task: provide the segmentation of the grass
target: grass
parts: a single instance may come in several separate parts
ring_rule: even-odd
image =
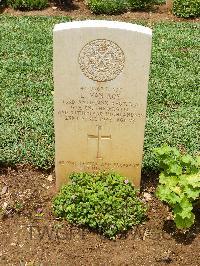
[[[155,0],[154,3],[157,4],[165,4],[166,2],[166,0]]]
[[[46,169],[51,168],[54,164],[54,145],[53,112],[52,45],[52,27],[57,23],[69,20],[65,17],[18,17],[0,16],[0,23],[1,27],[0,34],[0,91],[1,102],[0,110],[1,114],[0,121],[0,165],[14,165],[18,163],[28,163]],[[144,157],[143,165],[145,169],[153,169],[156,165],[151,149],[164,143],[181,148],[192,154],[199,152],[199,126],[198,122],[200,110],[199,106],[200,100],[200,78],[198,74],[199,70],[199,57],[200,53],[198,40],[200,24],[184,22],[174,23],[154,23],[153,28],[153,43],[151,72],[149,88],[147,115],[147,122],[145,134]]]

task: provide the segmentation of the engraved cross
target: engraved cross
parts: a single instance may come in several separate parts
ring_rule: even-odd
[[[96,139],[97,141],[97,154],[96,158],[99,159],[103,159],[101,155],[100,154],[100,144],[101,140],[111,140],[111,135],[105,136],[107,135],[101,135],[101,132],[102,126],[98,126],[98,134],[96,135],[89,135],[88,133],[88,139]]]

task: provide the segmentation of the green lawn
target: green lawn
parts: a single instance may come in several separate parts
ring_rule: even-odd
[[[29,163],[46,169],[54,166],[54,141],[53,118],[53,94],[52,65],[52,29],[56,23],[67,21],[66,17],[55,18],[51,17],[14,17],[0,16],[0,91],[1,95],[0,141],[1,148],[0,155],[0,165],[10,165],[18,163]],[[148,100],[147,121],[145,137],[144,167],[152,169],[156,166],[152,152],[153,148],[165,143],[185,149],[193,155],[199,151],[199,140],[200,88],[199,62],[200,56],[199,34],[200,30],[200,23],[169,23],[157,23],[153,25],[153,43],[151,73]]]

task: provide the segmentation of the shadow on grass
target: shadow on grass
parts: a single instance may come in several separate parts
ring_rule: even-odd
[[[49,175],[51,174],[55,175],[55,168],[54,164],[51,168],[45,169],[38,167],[35,166],[27,163],[8,163],[0,162],[0,175],[3,174],[8,175],[10,171],[15,170],[13,171],[19,172],[20,170],[25,169],[25,170],[30,169],[34,171],[41,172],[43,174]]]
[[[0,14],[3,13],[4,9],[5,11],[6,5],[4,0],[2,0],[4,1],[0,0]]]

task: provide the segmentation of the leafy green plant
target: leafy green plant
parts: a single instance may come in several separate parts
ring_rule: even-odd
[[[70,177],[72,183],[63,187],[58,195],[53,199],[53,207],[54,213],[57,217],[61,217],[68,220],[69,222],[81,225],[85,225],[102,233],[109,238],[115,238],[116,235],[125,231],[141,222],[145,214],[145,208],[142,202],[137,198],[137,192],[128,180],[118,174],[112,173],[101,173],[97,174],[79,173],[73,173]]]
[[[20,212],[23,208],[23,204],[20,202],[16,202],[14,206],[14,208],[16,212]]]
[[[87,0],[86,2],[88,6],[92,11],[93,13],[100,14],[113,14],[122,13],[128,10],[138,10],[150,7],[154,2],[155,4],[155,0]]]
[[[8,0],[8,3],[12,8],[17,9],[27,10],[42,9],[48,6],[48,0]]]
[[[166,2],[166,0],[154,0],[154,4],[158,5],[162,4],[165,4]]]
[[[123,13],[126,9],[127,11],[127,0],[87,0],[86,2],[89,8],[93,13],[98,14],[112,14]]]
[[[154,2],[155,4],[155,0],[127,0],[129,8],[129,9],[134,10],[138,10],[146,8],[149,8]]]
[[[193,205],[199,200],[200,194],[200,173],[199,169],[200,163],[200,157],[194,158],[189,155],[181,155],[179,151],[175,148],[164,145],[164,146],[155,149],[154,151],[158,158],[162,171],[159,177],[159,185],[156,192],[157,197],[170,205],[173,211],[174,219],[177,228],[182,229],[191,227],[195,220],[195,216],[192,211],[193,209]]]
[[[200,16],[200,0],[174,0],[173,5],[173,13],[179,17],[189,18],[190,17],[196,17]]]

